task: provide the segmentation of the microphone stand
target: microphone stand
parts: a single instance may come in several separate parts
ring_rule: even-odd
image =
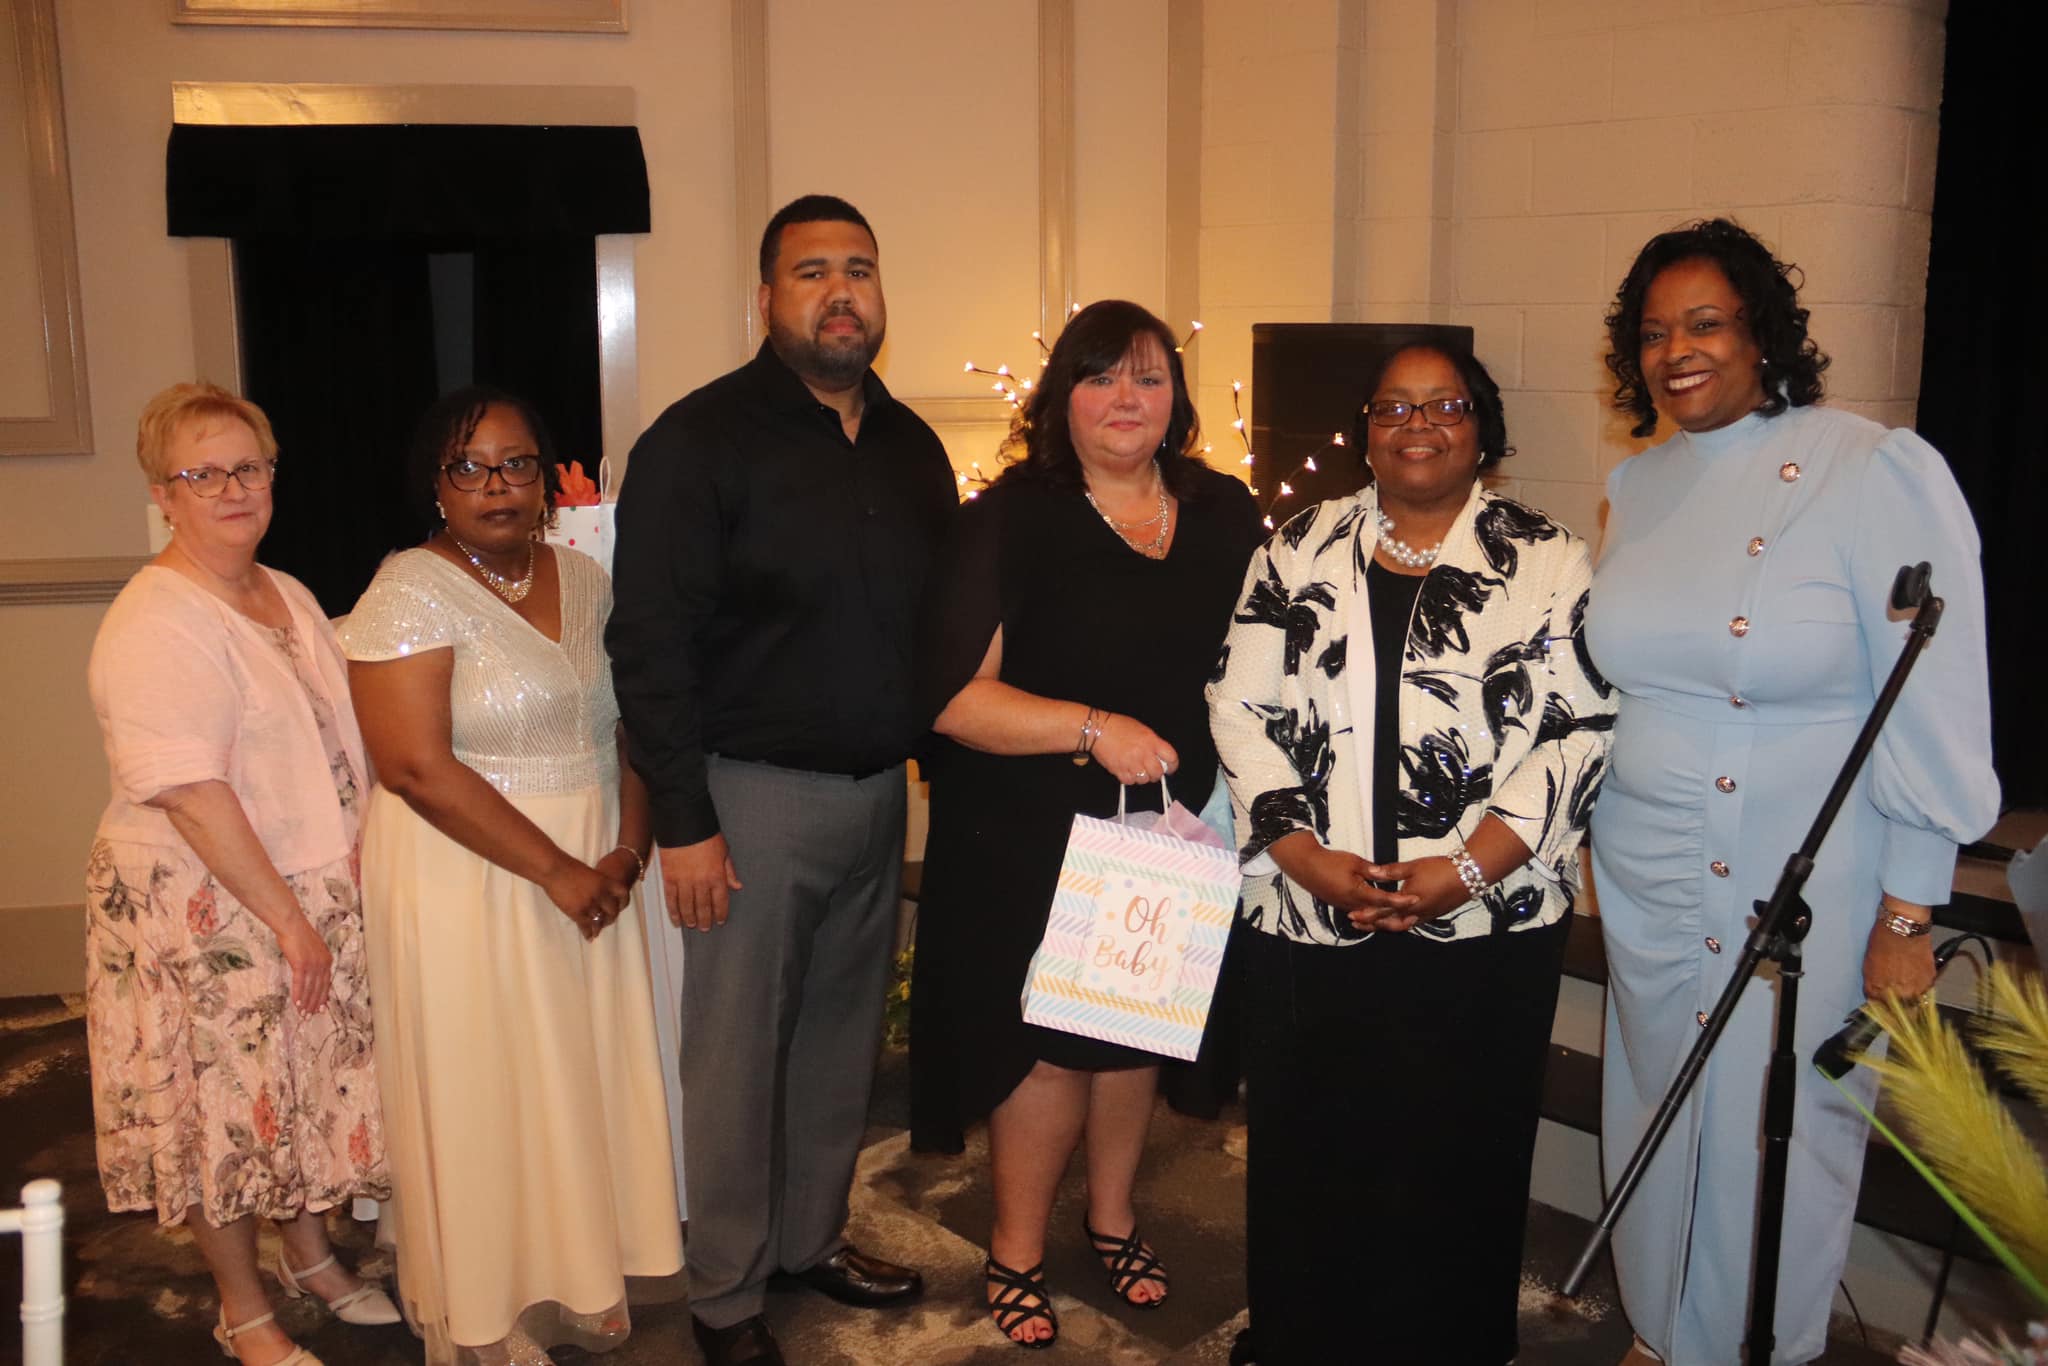
[[[1755,972],[1766,957],[1777,964],[1780,982],[1763,1117],[1764,1148],[1746,1354],[1749,1366],[1769,1366],[1772,1356],[1786,1178],[1794,1116],[1795,1085],[1800,1071],[1794,1049],[1799,984],[1803,975],[1801,946],[1813,919],[1801,894],[1823,841],[1853,785],[1918,658],[1936,630],[1945,604],[1929,592],[1931,566],[1923,562],[1900,568],[1890,595],[1894,611],[1915,610],[1905,645],[1802,845],[1788,860],[1770,899],[1756,902],[1757,919],[1728,982],[1608,1198],[1580,1256],[1560,1289],[1565,1298],[1575,1298],[1707,1061]]]

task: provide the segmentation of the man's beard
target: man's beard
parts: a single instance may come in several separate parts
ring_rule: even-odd
[[[815,335],[802,335],[771,318],[770,337],[778,357],[800,376],[819,381],[831,387],[846,387],[860,380],[880,350],[883,338],[883,329],[868,329],[863,319],[863,332],[831,342],[822,341]],[[834,317],[854,316],[843,313],[827,315],[820,325]]]

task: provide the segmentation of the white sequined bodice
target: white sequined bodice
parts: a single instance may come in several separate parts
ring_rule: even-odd
[[[350,660],[382,661],[440,648],[453,649],[451,740],[454,755],[508,796],[568,793],[618,781],[615,729],[619,715],[602,634],[611,606],[610,582],[595,562],[578,552],[555,548],[561,588],[561,644],[550,641],[464,570],[425,548],[404,551],[388,559],[337,634]]]

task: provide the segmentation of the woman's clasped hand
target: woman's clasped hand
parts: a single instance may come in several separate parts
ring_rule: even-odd
[[[560,865],[540,879],[542,888],[558,910],[574,924],[585,939],[594,939],[615,921],[629,903],[633,892],[630,861],[624,870],[617,867],[619,850],[592,865],[565,857]]]

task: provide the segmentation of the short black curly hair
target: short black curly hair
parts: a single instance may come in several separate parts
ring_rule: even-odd
[[[1604,361],[1617,380],[1613,406],[1636,419],[1631,435],[1647,438],[1659,424],[1652,397],[1640,367],[1640,334],[1645,296],[1651,283],[1664,269],[1692,258],[1710,261],[1721,270],[1742,302],[1741,318],[1759,349],[1768,374],[1759,411],[1768,416],[1818,402],[1824,393],[1821,375],[1831,362],[1807,333],[1809,311],[1799,305],[1798,290],[1805,278],[1796,264],[1779,261],[1759,238],[1729,218],[1703,219],[1653,237],[1642,248],[1620,286],[1605,319],[1610,349]]]
[[[1353,420],[1351,439],[1361,463],[1365,462],[1371,427],[1367,409],[1388,369],[1399,356],[1415,352],[1435,353],[1453,366],[1472,401],[1472,417],[1477,429],[1480,455],[1477,470],[1485,471],[1516,452],[1508,443],[1504,407],[1500,387],[1476,356],[1427,342],[1416,342],[1386,354],[1370,373]]]
[[[440,473],[452,454],[467,445],[489,408],[500,405],[518,414],[532,432],[542,464],[545,511],[540,525],[553,527],[561,490],[561,464],[548,429],[537,410],[525,400],[491,386],[473,385],[445,394],[432,403],[415,426],[408,456],[408,483],[413,493],[415,522],[431,537],[445,525],[437,509]]]

